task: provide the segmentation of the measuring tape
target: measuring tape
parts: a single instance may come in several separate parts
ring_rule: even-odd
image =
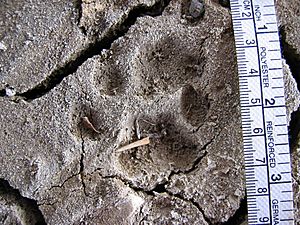
[[[288,137],[287,121],[284,88],[281,53],[275,10],[274,0],[230,0],[235,40],[239,76],[240,98],[242,122],[244,154],[248,213],[248,221],[249,225],[270,224],[294,224],[292,180],[290,155]]]

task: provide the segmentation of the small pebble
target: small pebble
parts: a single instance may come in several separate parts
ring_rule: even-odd
[[[1,41],[0,44],[0,50],[4,50],[3,51],[7,50],[7,48]]]
[[[203,15],[205,10],[204,8],[204,4],[202,0],[191,0],[190,6],[189,9],[189,14],[194,18],[198,18]]]
[[[16,92],[14,88],[13,87],[9,87],[9,86],[5,88],[5,92],[6,96],[11,97],[16,95]]]

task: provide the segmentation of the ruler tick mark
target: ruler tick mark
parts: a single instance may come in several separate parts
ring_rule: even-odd
[[[277,153],[280,155],[290,155],[290,153],[289,152],[286,152],[282,153]]]
[[[278,163],[278,165],[283,165],[290,164],[290,162],[282,162]]]
[[[275,124],[276,127],[281,126],[287,126],[287,124]]]
[[[269,70],[272,70],[270,71],[275,70],[282,70],[282,68],[269,68]]]
[[[280,182],[270,182],[271,185],[279,184],[283,184],[292,183],[291,181],[282,181]]]
[[[267,31],[263,32],[255,32],[258,34],[265,34],[276,33],[277,34],[279,32],[275,31]]]
[[[279,143],[275,144],[275,146],[288,145],[290,144],[288,143]]]
[[[264,7],[274,7],[274,5],[264,5]]]
[[[275,117],[285,117],[287,115],[284,114],[280,114],[282,115],[275,115]]]

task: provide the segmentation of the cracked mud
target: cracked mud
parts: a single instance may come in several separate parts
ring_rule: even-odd
[[[244,224],[247,218],[243,162],[237,67],[235,57],[233,32],[228,1],[208,0],[134,0],[130,1],[70,0],[48,3],[40,0],[28,1],[1,1],[0,56],[0,140],[0,224],[224,224]],[[299,0],[290,4],[284,0],[277,0],[276,5],[278,14],[283,52],[287,107],[290,124],[290,135],[294,182],[296,223],[300,223],[299,166],[299,112],[300,96],[297,86],[299,82],[300,48],[299,43]],[[115,150],[144,138],[149,138],[151,143],[119,152]]]

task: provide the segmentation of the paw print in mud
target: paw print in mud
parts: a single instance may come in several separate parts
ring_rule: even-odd
[[[153,40],[142,45],[135,45],[134,39],[126,46],[117,44],[100,56],[95,66],[102,72],[93,74],[93,82],[98,90],[103,102],[101,112],[111,105],[118,109],[113,118],[119,118],[114,127],[117,127],[114,152],[116,163],[120,176],[139,187],[150,189],[167,179],[172,171],[184,171],[192,168],[195,161],[204,154],[202,148],[209,139],[195,137],[199,134],[193,134],[193,130],[204,124],[210,105],[207,97],[201,87],[201,78],[206,62],[203,51],[203,45],[206,39],[202,36],[194,37],[178,33],[171,33],[166,36],[156,37],[162,34],[158,31],[148,33],[149,36],[141,38]],[[98,134],[99,129],[106,130],[98,124],[107,124],[98,117],[98,121],[92,118],[84,125],[89,127],[89,132],[94,136],[104,137],[102,133]],[[125,151],[115,151],[125,145]],[[149,144],[145,138],[149,138]],[[193,87],[197,85],[197,90]],[[93,108],[93,112],[98,111]]]

